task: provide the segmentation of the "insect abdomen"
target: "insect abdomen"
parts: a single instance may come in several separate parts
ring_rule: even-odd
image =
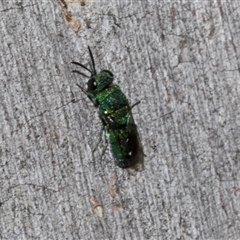
[[[99,103],[99,107],[100,117],[106,127],[108,133],[112,152],[115,159],[116,163],[119,167],[124,168],[131,166],[135,163],[135,156],[138,150],[138,135],[136,126],[132,117],[130,108],[127,99],[118,86],[114,85],[99,94],[97,97]]]
[[[139,147],[138,136],[136,128],[136,126],[133,122],[133,124],[114,130],[109,129],[109,136],[111,148],[115,161],[118,166],[122,168],[126,168],[131,166],[134,165],[137,160],[136,157],[138,153]]]

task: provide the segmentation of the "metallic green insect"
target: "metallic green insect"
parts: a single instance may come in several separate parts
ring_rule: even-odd
[[[109,135],[109,140],[111,147],[112,152],[116,163],[119,167],[124,168],[130,167],[134,165],[138,162],[138,156],[141,149],[139,138],[136,125],[132,116],[131,108],[126,97],[123,93],[118,85],[112,84],[114,77],[112,73],[107,70],[103,70],[97,73],[95,69],[95,65],[92,53],[89,47],[88,48],[91,60],[90,64],[90,69],[80,63],[76,62],[72,62],[72,63],[80,66],[89,72],[90,72],[91,76],[90,77],[83,73],[79,71],[75,70],[72,72],[76,72],[88,78],[88,87],[85,91],[81,86],[77,84],[77,85],[88,97],[92,102],[99,110],[99,116],[101,120],[103,125],[103,129],[105,129]]]

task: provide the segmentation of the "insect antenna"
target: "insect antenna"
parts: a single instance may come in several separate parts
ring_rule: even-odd
[[[75,72],[85,77],[90,78],[90,77],[83,73],[77,70],[73,70],[72,72]]]
[[[70,63],[78,65],[80,66],[91,73],[92,75],[92,71],[82,64],[74,61]]]
[[[91,62],[89,62],[89,65],[92,72],[93,73],[94,73],[93,66]],[[95,74],[91,74],[93,75]]]
[[[94,60],[90,47],[88,45],[88,48],[91,60],[90,67],[94,76],[96,75],[95,63]]]

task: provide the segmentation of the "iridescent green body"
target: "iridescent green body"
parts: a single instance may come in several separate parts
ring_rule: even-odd
[[[137,153],[139,148],[138,143],[138,135],[136,126],[132,117],[131,110],[129,106],[128,101],[126,97],[117,85],[113,85],[97,93],[96,96],[97,101],[99,104],[99,115],[102,120],[103,124],[106,128],[109,134],[109,138],[111,149],[117,165],[123,168],[128,167],[132,165],[136,162],[135,156]]]
[[[80,63],[74,62],[72,63],[79,65],[92,73],[88,82],[88,88],[86,92],[82,87],[78,85],[94,104],[99,110],[99,116],[102,121],[104,127],[108,133],[112,152],[116,163],[119,167],[124,168],[129,167],[133,165],[137,162],[137,157],[140,147],[137,129],[133,119],[130,106],[126,97],[123,93],[118,85],[114,85],[112,84],[114,76],[111,72],[107,70],[103,70],[97,74],[95,70],[95,66],[94,62],[90,48],[89,47],[89,51],[92,62],[90,65],[91,70],[90,70]],[[78,71],[73,71],[79,73],[85,76],[86,75]]]

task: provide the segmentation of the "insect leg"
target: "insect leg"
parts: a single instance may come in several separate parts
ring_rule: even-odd
[[[136,105],[140,104],[141,101],[140,100],[134,104],[130,107],[129,106],[128,113],[130,113],[128,117],[127,124],[128,126],[130,119],[133,119],[131,111]]]
[[[103,155],[104,156],[108,146],[106,143],[107,142],[106,131],[105,134],[105,146],[101,155],[100,159],[102,159]]]
[[[84,92],[85,96],[86,94],[87,96],[91,101],[94,105],[96,108],[98,105],[98,104],[96,100],[95,99],[94,95],[86,91],[83,87],[78,84],[75,84]]]
[[[108,146],[106,143],[107,142],[106,129],[106,125],[103,124],[101,128],[99,136],[99,140],[94,149],[93,148],[93,152],[95,152],[99,145],[102,141],[102,136],[104,130],[105,132],[105,146],[100,157],[100,161],[101,160],[103,156],[104,156]]]
[[[81,86],[79,84],[75,84],[85,93],[88,97],[88,94],[86,90]]]
[[[134,107],[140,103],[142,101],[139,101],[137,102],[130,107],[130,112],[133,108]]]
[[[105,125],[102,125],[99,136],[99,140],[94,149],[93,148],[93,152],[95,152],[99,145],[102,140],[102,134],[105,129]]]

